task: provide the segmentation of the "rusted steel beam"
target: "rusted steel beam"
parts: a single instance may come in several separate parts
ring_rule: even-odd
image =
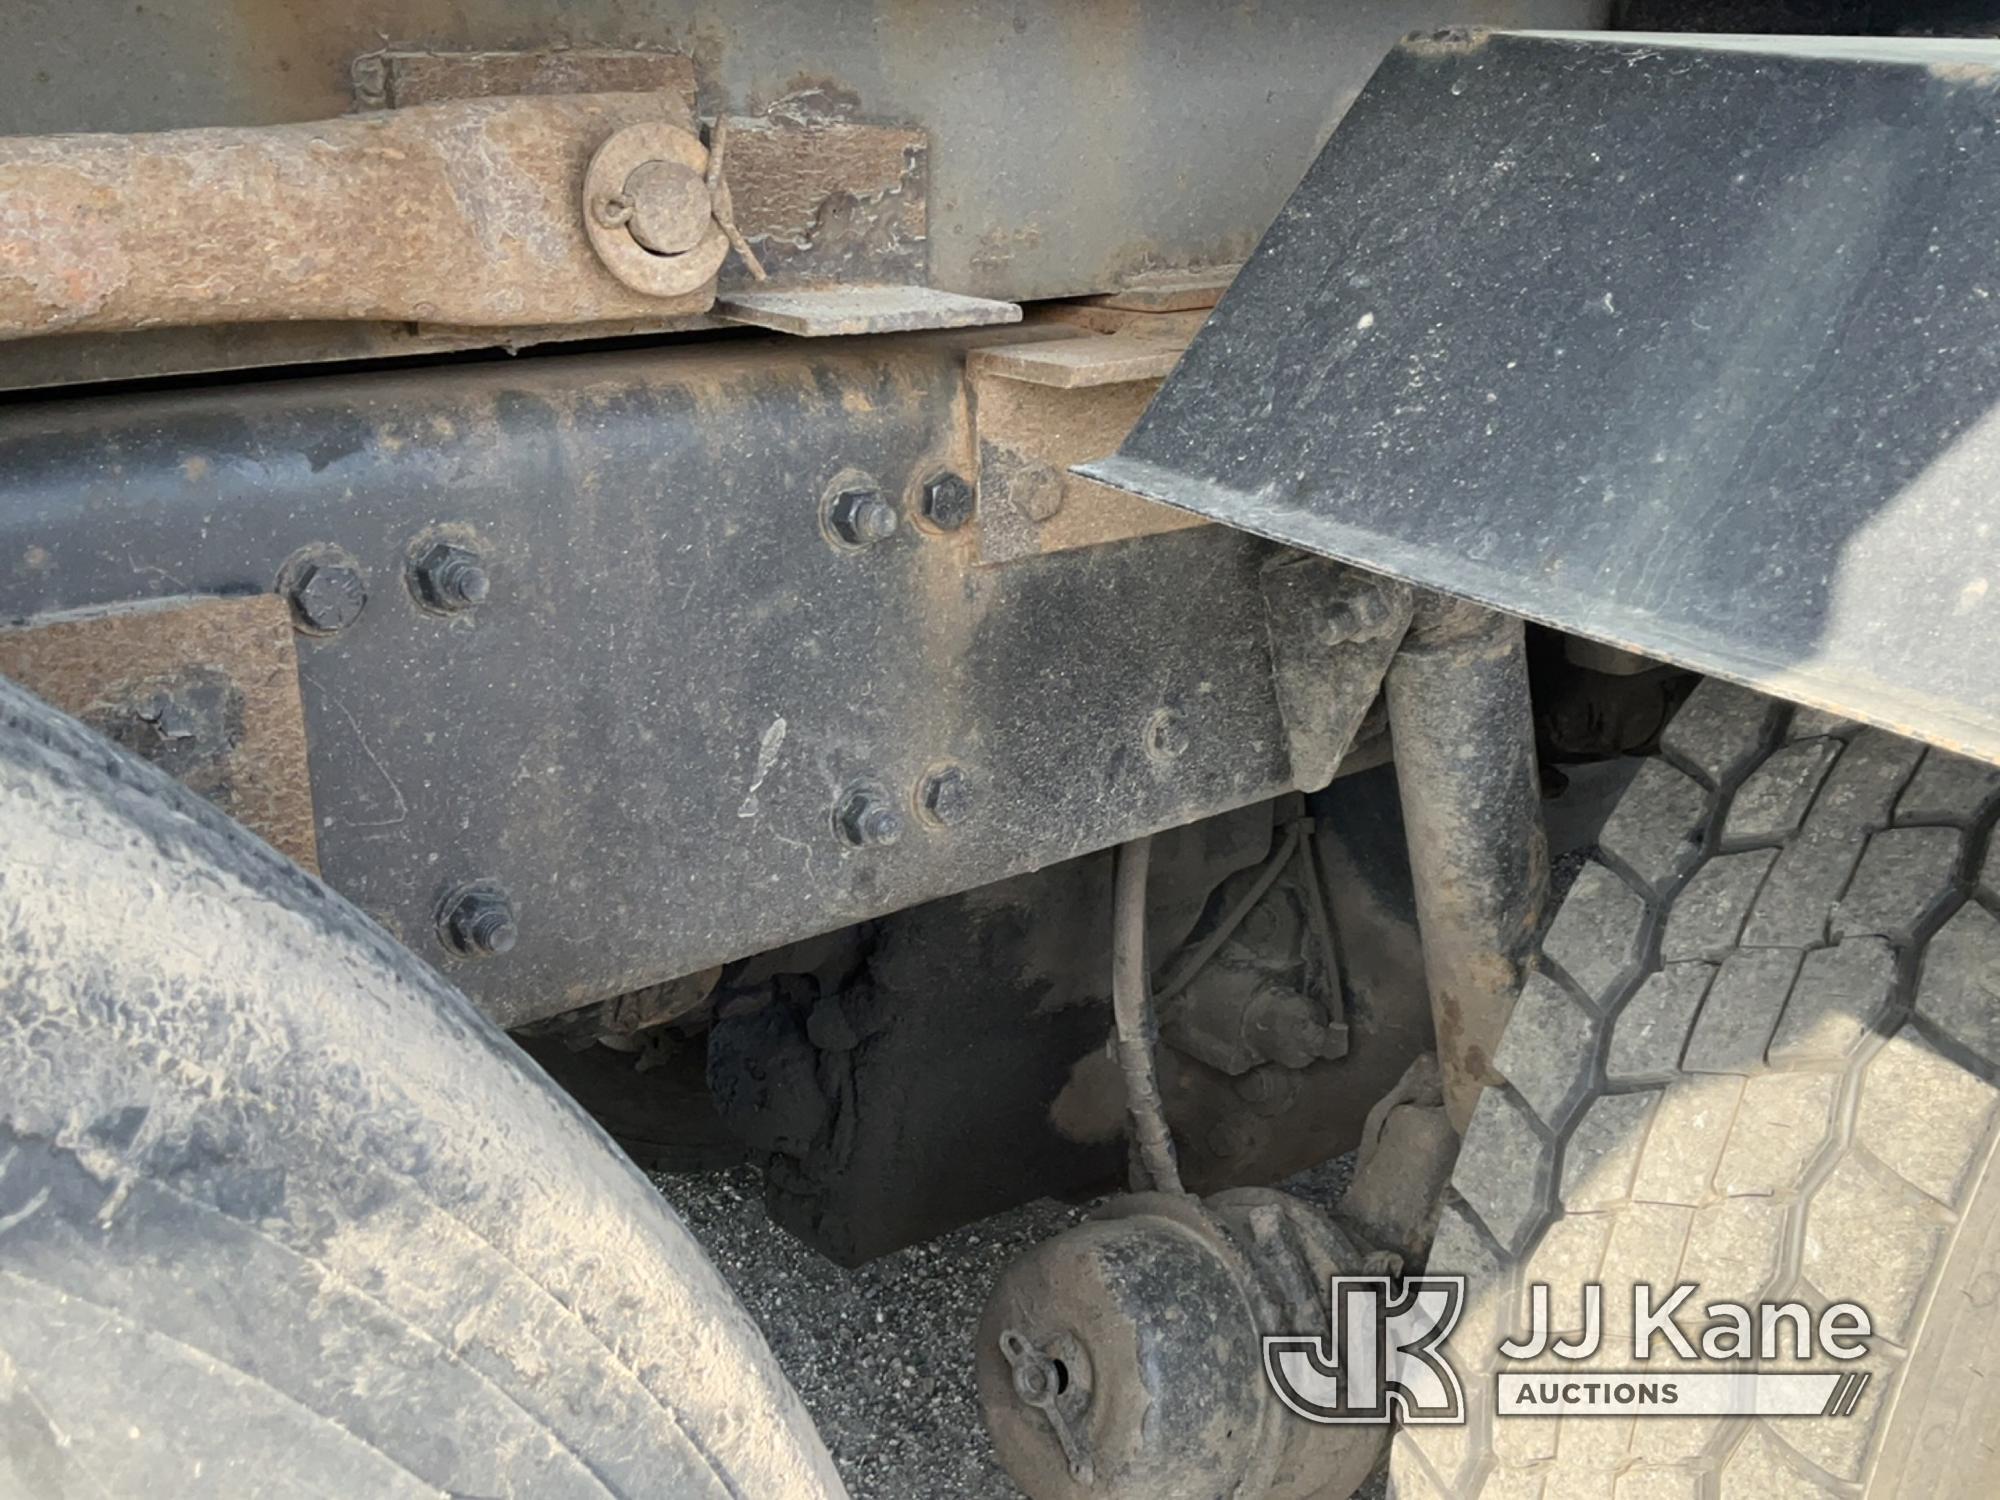
[[[713,276],[671,296],[646,295],[622,285],[596,253],[586,230],[583,183],[592,157],[618,130],[643,123],[684,134],[687,160],[707,160],[684,103],[671,92],[466,99],[307,124],[129,134],[0,138],[0,337],[263,320],[405,320],[473,326],[574,323],[704,312],[713,301]]]

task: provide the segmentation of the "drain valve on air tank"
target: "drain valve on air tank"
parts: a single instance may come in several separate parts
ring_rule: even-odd
[[[1284,1409],[1262,1370],[1262,1336],[1325,1330],[1329,1277],[1380,1273],[1384,1267],[1319,1210],[1275,1190],[1240,1187],[1203,1199],[1169,1192],[1137,1193],[1109,1201],[1086,1222],[1026,1252],[1004,1271],[985,1310],[978,1336],[977,1379],[986,1422],[1004,1468],[1033,1500],[1346,1500],[1380,1458],[1387,1427],[1313,1425]]]

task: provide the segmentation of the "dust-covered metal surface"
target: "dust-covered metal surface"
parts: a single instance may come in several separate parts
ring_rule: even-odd
[[[937,334],[827,346],[773,341],[9,407],[0,425],[0,619],[177,595],[271,591],[307,557],[354,573],[346,604],[297,639],[323,869],[331,882],[441,964],[495,1016],[514,1024],[1274,795],[1294,783],[1260,583],[1270,544],[1212,527],[979,568],[978,521],[947,532],[914,513],[935,475],[972,472],[964,349],[1004,334]],[[459,957],[433,938],[442,900],[479,881],[507,892],[518,940],[509,952]],[[487,582],[477,606],[444,614],[414,586],[410,569],[442,543],[477,557]],[[848,541],[831,523],[864,497],[877,521]],[[926,800],[943,767],[959,771],[949,819]],[[848,826],[840,811],[860,799],[874,812]]]
[[[756,1322],[806,1404],[856,1500],[1021,1500],[1022,1491],[1001,1471],[982,1428],[973,1369],[977,1324],[993,1280],[1014,1257],[1083,1219],[1083,1209],[1042,1201],[851,1271],[840,1268],[772,1223],[760,1202],[753,1169],[660,1175],[654,1179],[675,1212],[703,1243]],[[1341,1198],[1354,1162],[1341,1156],[1283,1184],[1286,1192],[1326,1208]],[[1386,1478],[1380,1471],[1358,1494],[1361,1500],[1382,1500]]]
[[[672,95],[690,117],[695,112],[697,83],[693,60],[684,53],[649,49],[548,47],[544,49],[472,52],[384,49],[357,56],[352,65],[353,103],[360,109],[402,108],[446,101],[497,96],[661,91]]]
[[[0,365],[0,392],[124,380],[225,373],[262,367],[370,361],[489,349],[499,344],[512,351],[570,340],[624,338],[709,330],[721,325],[706,313],[619,319],[588,324],[525,324],[498,329],[421,323],[341,321],[271,322],[143,329],[129,332],[51,335],[9,342]]]
[[[1975,648],[2000,622],[2000,564],[1989,499],[2000,454],[2000,267],[1989,230],[2000,213],[2000,47],[1992,43],[1458,33],[1411,41],[1385,62],[1116,459],[1084,472],[1253,531],[2000,761],[2000,659]]]
[[[317,870],[313,804],[292,621],[286,602],[272,593],[226,599],[164,600],[151,607],[96,613],[0,631],[0,673],[186,783],[306,869]],[[29,568],[48,565],[48,554],[31,547],[20,559]]]
[[[310,122],[350,108],[353,62],[367,53],[567,48],[679,51],[693,58],[703,116],[786,113],[915,126],[930,132],[931,285],[1011,301],[1114,290],[1134,271],[1242,260],[1382,53],[1411,28],[1457,21],[1516,26],[1584,26],[1603,15],[1597,0],[1369,0],[1329,7],[1318,0],[1242,0],[1222,7],[1182,0],[1079,6],[1068,0],[1015,0],[976,8],[853,0],[491,0],[353,0],[334,6],[281,0],[147,0],[14,0],[0,57],[0,135]]]
[[[696,159],[707,160],[687,111],[669,92],[463,100],[281,127],[0,139],[0,337],[269,320],[407,320],[469,325],[568,323],[703,312],[713,299],[706,275],[666,296],[645,296],[614,279],[591,247],[578,188],[593,153],[618,131],[643,124],[682,141]]]
[[[1023,310],[1016,304],[966,296],[915,285],[860,285],[839,287],[733,291],[717,300],[714,313],[721,319],[803,337],[817,338],[1003,325],[1020,321]]]
[[[1444,1095],[1451,1121],[1462,1133],[1485,1086],[1505,1083],[1492,1062],[1534,956],[1542,925],[1550,875],[1522,621],[1453,598],[1423,596],[1386,676],[1385,693]]]
[[[1291,761],[1301,790],[1316,790],[1330,783],[1353,747],[1412,618],[1411,590],[1393,582],[1316,557],[1295,555],[1274,560],[1262,577],[1277,686],[1288,728]]]

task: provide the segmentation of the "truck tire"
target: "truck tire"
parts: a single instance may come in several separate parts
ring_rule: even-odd
[[[1391,1460],[1396,1496],[1691,1497],[1973,1496],[2000,1493],[2000,1381],[1984,1377],[2000,1335],[2000,1186],[1991,1179],[2000,1030],[2000,850],[1987,860],[2000,771],[1710,680],[1690,698],[1622,801],[1560,908],[1494,1061],[1506,1085],[1485,1091],[1466,1134],[1429,1268],[1470,1277],[1467,1311],[1449,1345],[1466,1390],[1467,1424],[1405,1428]],[[1865,1388],[1852,1416],[1803,1418],[1495,1417],[1497,1342],[1525,1330],[1525,1285],[1547,1282],[1559,1332],[1580,1325],[1580,1284],[1603,1286],[1605,1347],[1588,1365],[1631,1370],[1631,1286],[1700,1283],[1680,1321],[1698,1333],[1710,1301],[1859,1302],[1872,1316]]]
[[[350,905],[191,793],[13,687],[0,682],[0,1496],[112,1495],[821,1497],[843,1492],[810,1422],[747,1315],[680,1223],[605,1137],[460,995]]]

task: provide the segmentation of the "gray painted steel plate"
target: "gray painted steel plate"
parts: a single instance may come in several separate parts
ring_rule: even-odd
[[[1985,43],[1569,34],[1454,33],[1408,41],[1385,61],[1120,453],[1082,472],[1242,528],[2000,761],[2000,506],[2000,46]]]

